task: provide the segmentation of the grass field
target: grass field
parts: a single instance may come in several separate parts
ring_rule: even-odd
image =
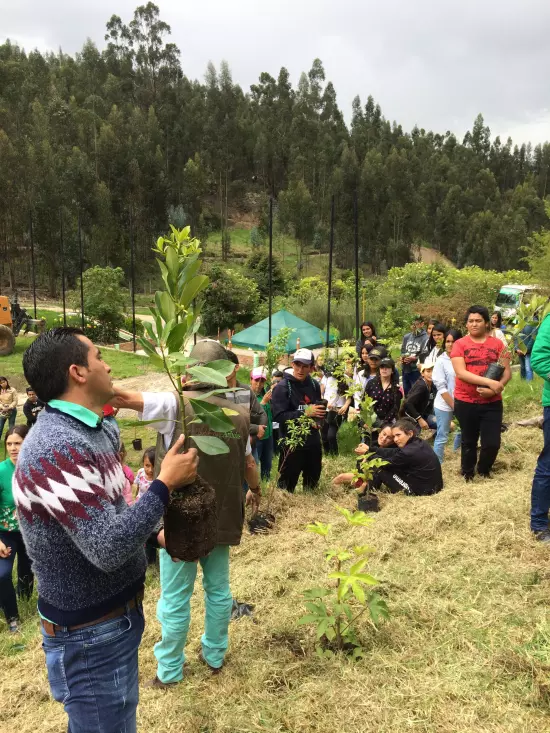
[[[187,650],[189,664],[183,684],[165,693],[142,688],[138,718],[139,730],[149,733],[333,733],[400,733],[411,730],[426,733],[518,733],[549,730],[550,693],[549,549],[533,541],[528,530],[529,493],[534,465],[542,443],[541,430],[512,427],[506,432],[493,479],[465,485],[458,475],[458,458],[449,451],[444,467],[445,489],[435,497],[384,496],[383,506],[371,527],[352,531],[339,519],[334,503],[353,508],[354,495],[330,488],[331,477],[354,464],[350,454],[325,461],[322,483],[317,494],[276,495],[273,505],[277,518],[276,529],[266,537],[244,534],[242,544],[232,552],[232,587],[235,598],[255,604],[254,618],[230,623],[230,650],[223,673],[213,678],[197,660],[204,611],[202,595],[197,588]],[[355,665],[344,657],[322,662],[313,654],[313,632],[296,624],[303,611],[301,591],[324,581],[323,539],[303,531],[306,523],[316,520],[333,522],[337,543],[371,544],[374,549],[369,570],[379,579],[392,616],[378,631],[365,624],[360,632],[369,654]],[[33,602],[23,607],[23,632],[17,641],[0,630],[0,731],[59,733],[67,726],[62,706],[50,700]],[[161,631],[154,612],[160,588],[154,570],[148,577],[145,606],[147,625],[140,652],[140,678],[143,683],[155,675],[153,646]],[[508,390],[505,421],[540,413],[540,380],[531,388],[516,377]],[[135,429],[121,425],[131,464],[136,469],[140,456],[130,446]],[[355,440],[353,425],[343,426],[342,444],[351,447]],[[144,447],[153,441],[143,427]]]

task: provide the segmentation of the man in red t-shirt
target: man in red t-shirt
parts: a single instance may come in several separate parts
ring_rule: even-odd
[[[471,306],[466,314],[468,335],[455,341],[451,353],[451,358],[456,376],[454,399],[454,411],[461,428],[462,437],[461,454],[461,471],[467,481],[473,480],[477,463],[477,473],[481,476],[488,477],[498,454],[500,446],[503,408],[502,403],[502,391],[511,377],[510,359],[501,353],[507,348],[498,338],[490,336],[490,319],[488,309],[481,306]],[[504,372],[499,381],[483,376],[490,364],[500,361],[504,367]],[[477,446],[479,438],[481,445],[478,459]]]

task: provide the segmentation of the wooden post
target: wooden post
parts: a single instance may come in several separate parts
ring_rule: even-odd
[[[329,258],[328,285],[328,294],[327,317],[326,347],[328,350],[330,343],[330,327],[331,305],[332,277],[333,250],[334,244],[334,222],[335,202],[335,198],[333,194],[331,201],[331,210],[330,233]]]

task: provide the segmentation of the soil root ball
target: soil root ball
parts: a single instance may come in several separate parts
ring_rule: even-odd
[[[199,475],[193,483],[174,491],[164,516],[164,526],[166,546],[167,551],[172,558],[184,561],[193,562],[208,555],[217,544],[217,508],[215,490],[207,483]]]

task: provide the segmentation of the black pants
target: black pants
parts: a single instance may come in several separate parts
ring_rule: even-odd
[[[393,494],[402,491],[409,495],[420,496],[432,495],[441,490],[441,487],[435,488],[423,485],[419,487],[418,483],[413,481],[412,486],[408,476],[392,469],[380,468],[376,472],[368,487],[372,490],[377,490],[384,484]]]
[[[338,448],[337,433],[344,419],[344,416],[339,415],[335,412],[331,411],[326,418],[322,428],[322,441],[325,454],[330,455],[338,455],[339,450]]]
[[[279,464],[280,475],[278,484],[279,488],[285,489],[293,494],[297,484],[301,473],[303,478],[303,486],[305,490],[312,489],[318,484],[321,473],[322,463],[322,454],[321,445],[317,444],[309,448],[301,449],[289,453],[285,456],[284,450],[280,453]]]
[[[0,539],[6,546],[11,548],[11,553],[9,557],[0,559],[0,602],[7,621],[18,618],[17,596],[27,598],[31,596],[33,588],[33,576],[31,570],[31,564],[20,531],[1,531],[0,532]],[[17,594],[12,581],[12,569],[17,556]]]
[[[466,478],[473,478],[477,466],[478,474],[487,476],[490,472],[497,457],[501,442],[501,430],[503,411],[502,401],[478,404],[455,400],[455,407],[454,412],[460,425],[462,437],[461,454],[461,473]],[[477,448],[478,440],[480,441],[479,459]]]

